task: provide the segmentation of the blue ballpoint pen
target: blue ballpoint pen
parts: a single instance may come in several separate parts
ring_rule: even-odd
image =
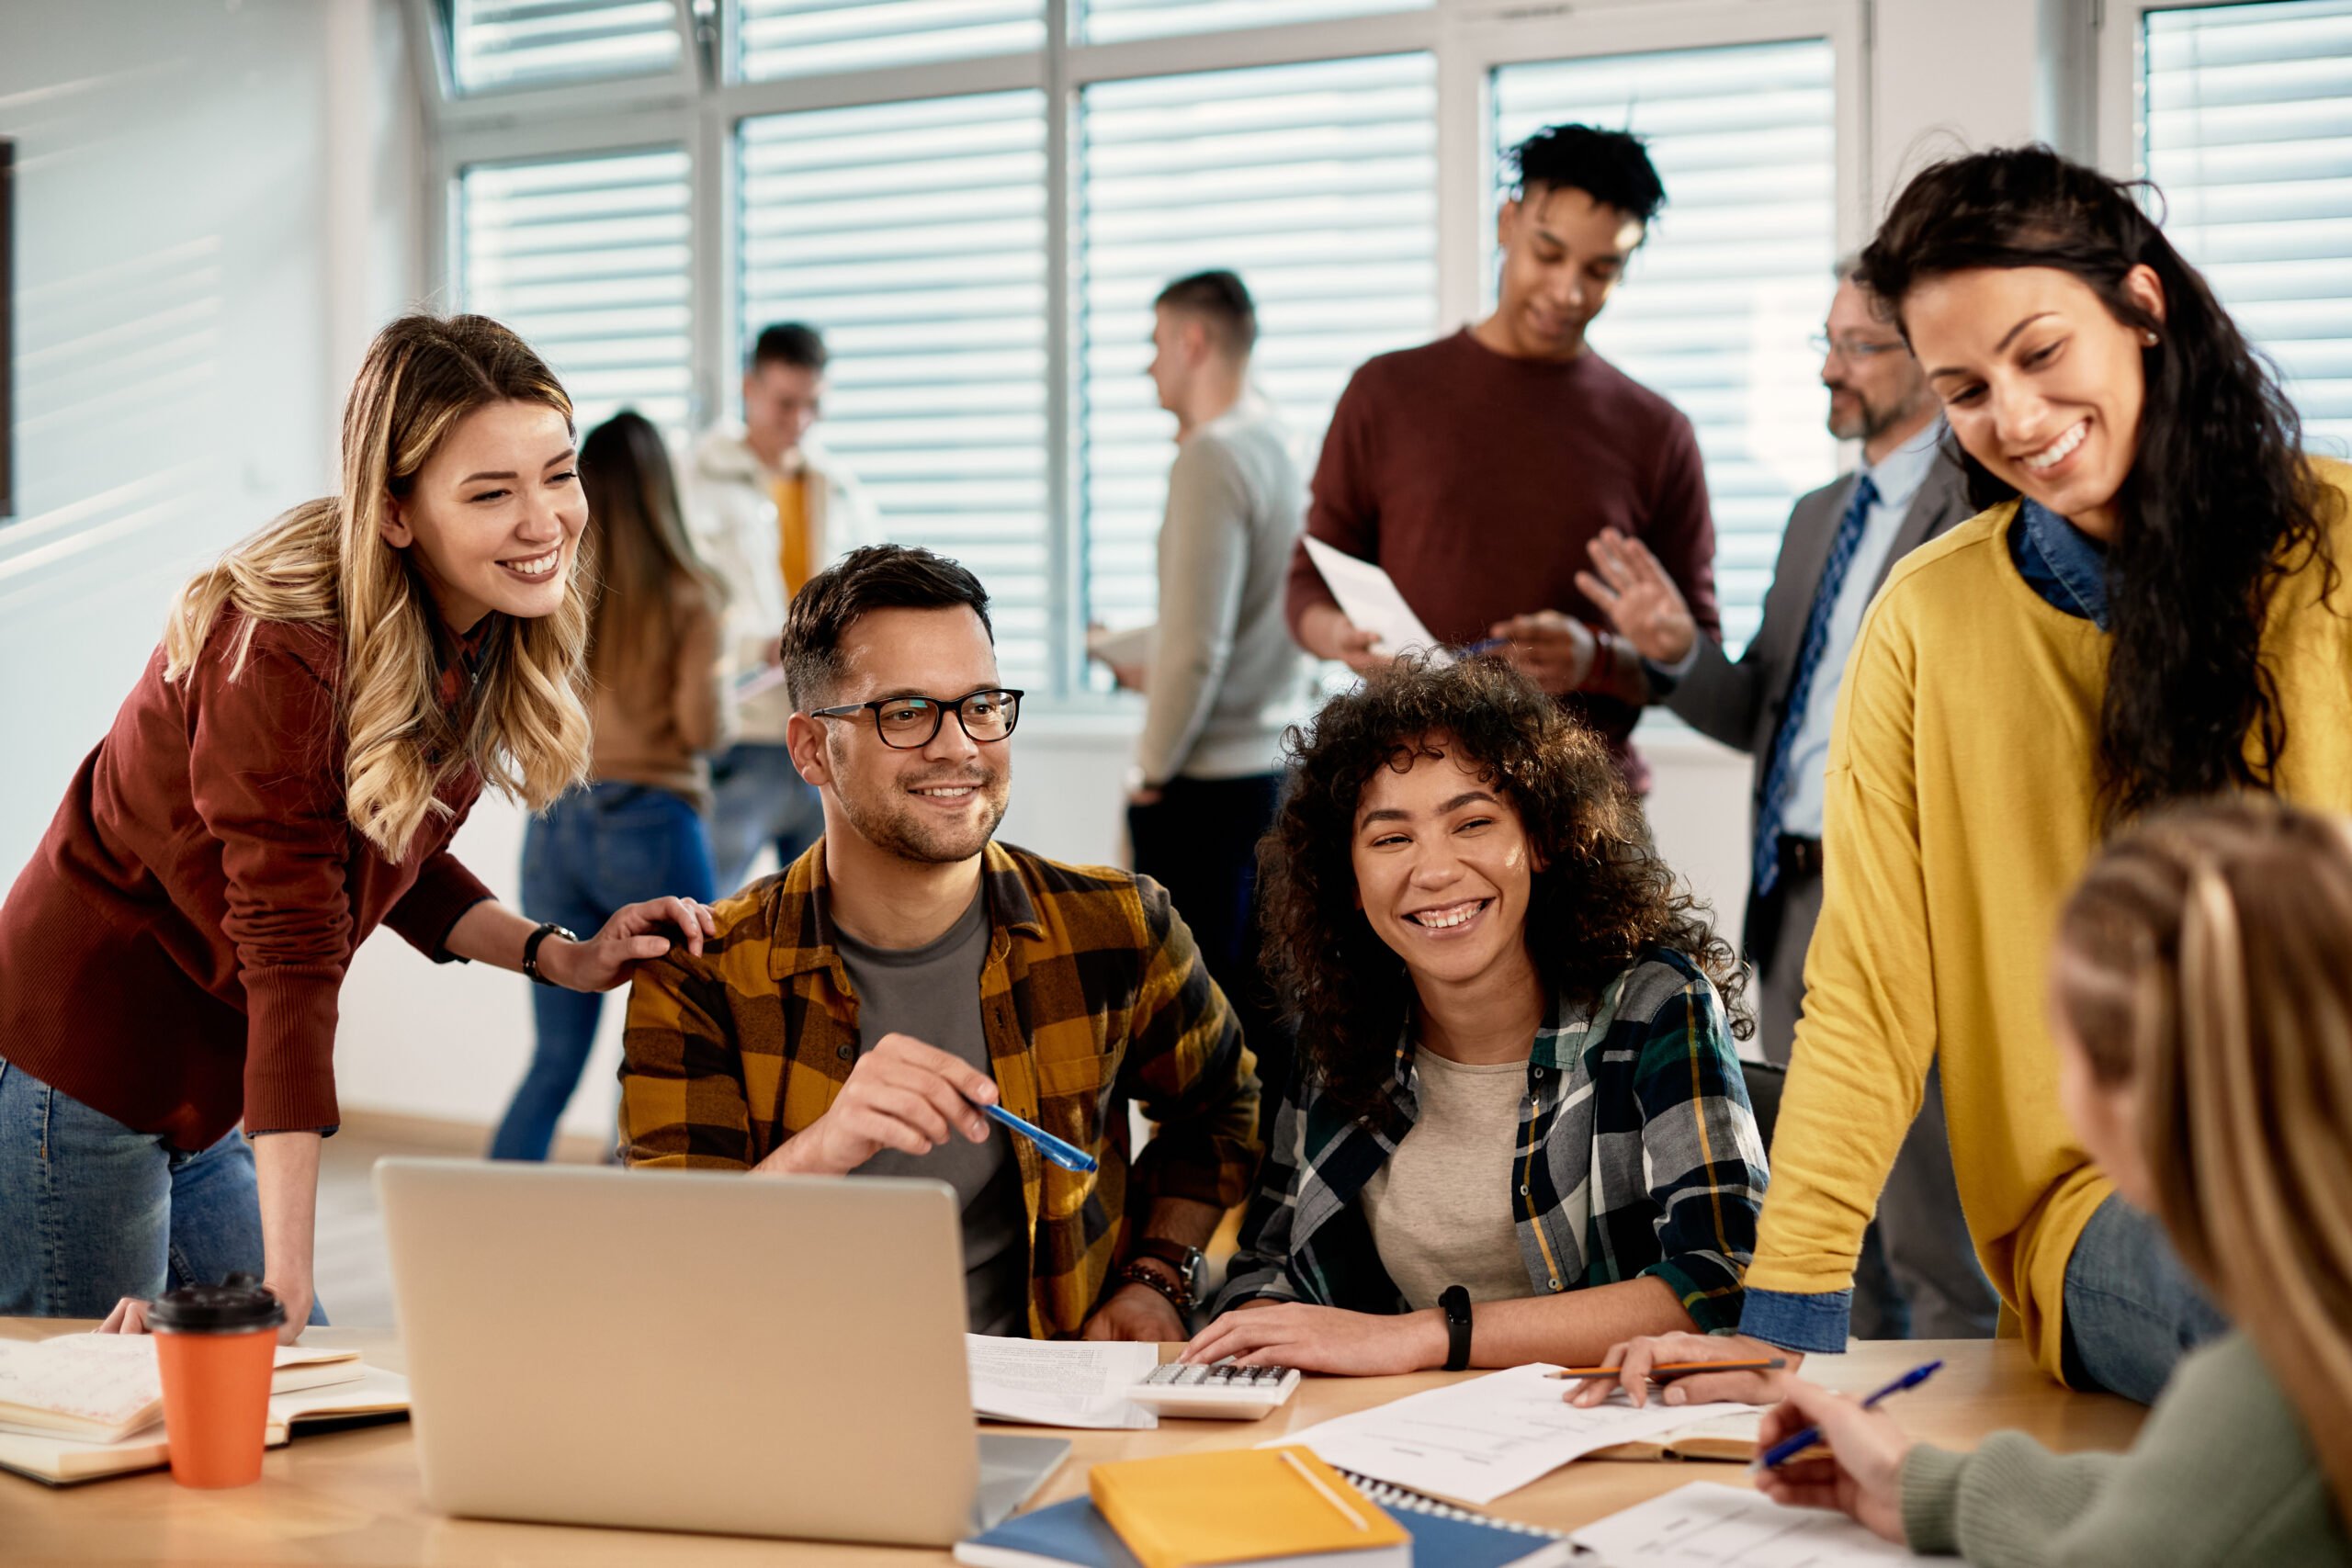
[[[1756,1460],[1752,1468],[1759,1471],[1772,1469],[1803,1452],[1822,1439],[1818,1426],[1808,1426],[1773,1446]],[[1893,1394],[1917,1386],[1935,1373],[1943,1363],[1939,1359],[1917,1367],[1861,1401],[1863,1409],[1871,1408]]]
[[[1096,1159],[1085,1152],[1004,1110],[1001,1105],[990,1104],[980,1107],[984,1115],[1032,1141],[1046,1158],[1064,1168],[1081,1173],[1094,1173],[1099,1167]]]

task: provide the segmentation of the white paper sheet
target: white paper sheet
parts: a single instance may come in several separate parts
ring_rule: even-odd
[[[984,1417],[1025,1424],[1091,1428],[1152,1429],[1158,1426],[1156,1412],[1130,1401],[1125,1394],[1159,1364],[1159,1349],[1155,1344],[1124,1342],[1037,1341],[967,1334],[967,1357],[975,1413]]]
[[[1334,1466],[1460,1503],[1482,1506],[1586,1453],[1612,1444],[1650,1438],[1746,1407],[1728,1404],[1632,1408],[1621,1400],[1588,1410],[1566,1404],[1561,1394],[1577,1386],[1544,1378],[1553,1367],[1540,1362],[1430,1391],[1293,1433],[1273,1441],[1306,1444]]]
[[[1098,628],[1090,629],[1085,637],[1089,656],[1109,664],[1125,666],[1149,666],[1156,655],[1158,626],[1157,622],[1116,631]]]
[[[1452,656],[1420,620],[1391,577],[1377,565],[1351,557],[1309,535],[1303,539],[1308,554],[1343,612],[1359,629],[1373,631],[1379,639],[1374,650],[1388,656],[1414,649],[1430,650],[1440,664],[1452,662]]]
[[[1717,1483],[1691,1483],[1575,1532],[1576,1541],[1600,1553],[1613,1568],[1882,1568],[1930,1562],[1879,1537],[1844,1515],[1812,1509],[1783,1507],[1755,1492]]]

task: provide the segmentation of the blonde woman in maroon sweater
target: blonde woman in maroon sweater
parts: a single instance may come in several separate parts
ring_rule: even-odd
[[[675,897],[628,906],[588,941],[533,924],[499,905],[447,849],[485,781],[537,811],[585,774],[590,728],[578,694],[588,622],[574,558],[584,521],[569,398],[539,358],[508,330],[484,318],[410,316],[387,326],[372,345],[345,409],[341,492],[289,511],[192,581],[174,606],[163,642],[107,735],[77,772],[50,830],[0,908],[0,1314],[103,1315],[115,1329],[143,1326],[143,1302],[166,1287],[241,1269],[261,1274],[286,1304],[288,1339],[313,1320],[312,1223],[321,1139],[339,1120],[332,1065],[340,985],[357,945],[381,923],[437,961],[477,959],[579,990],[608,990],[678,934],[697,953],[710,920],[701,907]]]

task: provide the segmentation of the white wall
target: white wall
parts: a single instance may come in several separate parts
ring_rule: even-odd
[[[331,488],[339,399],[357,359],[348,320],[385,315],[416,287],[414,238],[401,231],[416,203],[418,141],[414,120],[377,112],[400,76],[398,15],[387,0],[78,0],[71,6],[11,3],[0,21],[0,135],[16,141],[17,518],[0,525],[0,876],[11,881],[45,829],[76,765],[102,734],[156,642],[168,598],[195,565],[288,505]]]

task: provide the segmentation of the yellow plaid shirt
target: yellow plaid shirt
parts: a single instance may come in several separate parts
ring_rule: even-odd
[[[1099,1171],[1083,1176],[1044,1162],[1027,1139],[1014,1138],[1030,1235],[1030,1333],[1038,1338],[1076,1335],[1104,1292],[1131,1221],[1139,1224],[1157,1196],[1232,1206],[1246,1196],[1261,1158],[1255,1065],[1231,1010],[1200,962],[1191,934],[1158,884],[1109,868],[1069,866],[993,841],[985,848],[983,882],[992,931],[979,987],[991,1066],[1005,1109],[1096,1155]],[[829,1110],[858,1057],[857,1000],[831,936],[822,841],[786,869],[713,908],[717,931],[698,958],[681,950],[640,967],[630,992],[622,1076],[622,1156],[631,1167],[747,1170]],[[1128,1103],[1134,1102],[1159,1129],[1139,1156],[1130,1153]]]

